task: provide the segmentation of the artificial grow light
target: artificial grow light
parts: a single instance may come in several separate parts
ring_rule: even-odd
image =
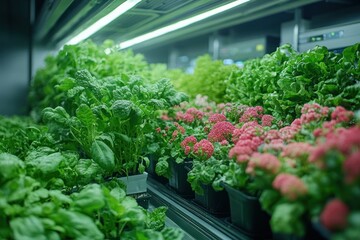
[[[123,14],[132,8],[138,3],[142,0],[127,0],[112,11],[108,14],[101,18],[90,26],[78,34],[66,43],[66,45],[73,45],[78,43],[86,39],[98,31]]]
[[[251,0],[237,0],[217,8],[211,10],[178,22],[159,29],[153,31],[126,41],[120,43],[119,46],[122,49],[126,48],[151,39],[168,33],[185,27],[202,20],[233,8],[250,1]]]

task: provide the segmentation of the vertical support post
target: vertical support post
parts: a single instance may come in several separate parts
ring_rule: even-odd
[[[294,12],[294,22],[295,22],[293,30],[293,42],[292,44],[294,49],[297,51],[299,50],[299,36],[301,20],[301,10],[300,8],[296,8]]]

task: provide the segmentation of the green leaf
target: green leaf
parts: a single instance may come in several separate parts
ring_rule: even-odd
[[[79,181],[80,184],[86,184],[90,182],[94,179],[99,175],[101,175],[102,170],[100,166],[95,162],[91,159],[80,159],[75,167],[75,171],[79,174],[77,175],[80,176],[78,181]]]
[[[1,177],[0,180],[1,183],[3,180],[8,180],[16,177],[20,174],[24,172],[25,165],[24,162],[17,157],[11,154],[5,153],[1,153],[0,156],[0,170],[1,168],[0,175]]]
[[[28,216],[30,217],[16,218],[11,220],[10,222],[10,226],[12,230],[14,235],[14,239],[19,240],[31,240],[35,239],[42,240],[47,240],[47,239],[45,235],[45,230],[40,218],[33,216]]]
[[[146,227],[151,229],[159,231],[163,229],[165,225],[166,213],[166,212],[168,208],[164,206],[156,208],[153,211],[149,212],[147,212]]]
[[[92,145],[91,148],[91,155],[94,161],[98,164],[104,169],[110,171],[114,169],[115,165],[115,157],[113,152],[104,142],[97,140],[95,140]]]
[[[104,239],[104,235],[97,227],[92,218],[86,215],[79,213],[63,209],[60,209],[57,213],[52,216],[52,218],[57,224],[62,226],[65,230],[67,236],[73,239],[89,239],[100,240]]]
[[[272,230],[277,233],[292,234],[298,236],[303,236],[305,233],[305,229],[304,225],[302,221],[302,216],[305,210],[304,206],[300,203],[284,203],[276,206],[270,222]]]
[[[131,111],[133,106],[133,104],[131,101],[127,100],[117,100],[112,104],[111,109],[113,113],[114,116],[120,118],[118,119],[124,120],[128,119],[130,116]]]
[[[91,214],[98,210],[99,210],[105,206],[105,200],[103,194],[103,192],[100,186],[96,184],[92,184],[88,185],[82,190],[78,193],[76,193],[72,194],[73,200],[74,200],[73,205],[74,209],[78,211],[78,212],[82,212],[87,214],[91,216]]]
[[[89,106],[85,104],[81,104],[76,110],[76,115],[81,122],[81,123],[85,125],[85,127],[89,129],[93,129],[95,127],[96,123],[96,118],[94,114]]]
[[[35,158],[28,158],[26,159],[26,163],[27,167],[31,168],[36,173],[40,173],[44,176],[51,176],[52,173],[58,172],[58,169],[61,162],[65,160],[63,156],[60,152],[56,152],[51,154]]]

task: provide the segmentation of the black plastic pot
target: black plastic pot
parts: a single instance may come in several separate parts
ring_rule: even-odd
[[[193,161],[183,161],[185,162],[179,164],[174,161],[170,161],[170,164],[171,176],[169,179],[169,186],[173,189],[181,196],[185,198],[193,198],[194,196],[194,192],[192,189],[190,184],[187,180],[187,175],[189,167],[191,170],[192,162]]]
[[[246,234],[250,236],[257,237],[267,237],[272,236],[270,225],[269,226],[270,216],[266,212],[262,210],[260,203],[257,197],[247,195],[241,191],[237,190],[226,184],[223,184],[228,194],[230,203],[230,209],[231,223],[233,224]]]
[[[194,201],[202,207],[208,212],[215,215],[220,216],[229,216],[230,212],[230,207],[228,195],[226,191],[225,190],[219,191],[215,191],[212,187],[211,185],[202,185],[202,187],[204,191],[204,195],[200,195],[196,193],[195,192],[195,197]]]
[[[149,207],[149,202],[151,198],[151,195],[147,193],[139,195],[135,198],[139,206],[143,207],[144,209],[148,209]]]

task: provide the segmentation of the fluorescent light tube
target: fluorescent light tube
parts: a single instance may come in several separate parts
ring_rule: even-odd
[[[132,8],[138,3],[142,0],[127,0],[112,11],[108,14],[100,19],[84,30],[70,40],[65,44],[69,45],[73,45],[78,43],[85,39],[86,39],[104,27],[124,13]]]
[[[212,16],[230,9],[240,5],[249,1],[251,0],[237,0],[235,1],[227,4],[209,11],[200,14],[178,22],[145,34],[126,41],[120,43],[119,45],[120,49],[128,48],[129,47],[148,40],[165,34],[190,25],[197,22],[205,19]]]

